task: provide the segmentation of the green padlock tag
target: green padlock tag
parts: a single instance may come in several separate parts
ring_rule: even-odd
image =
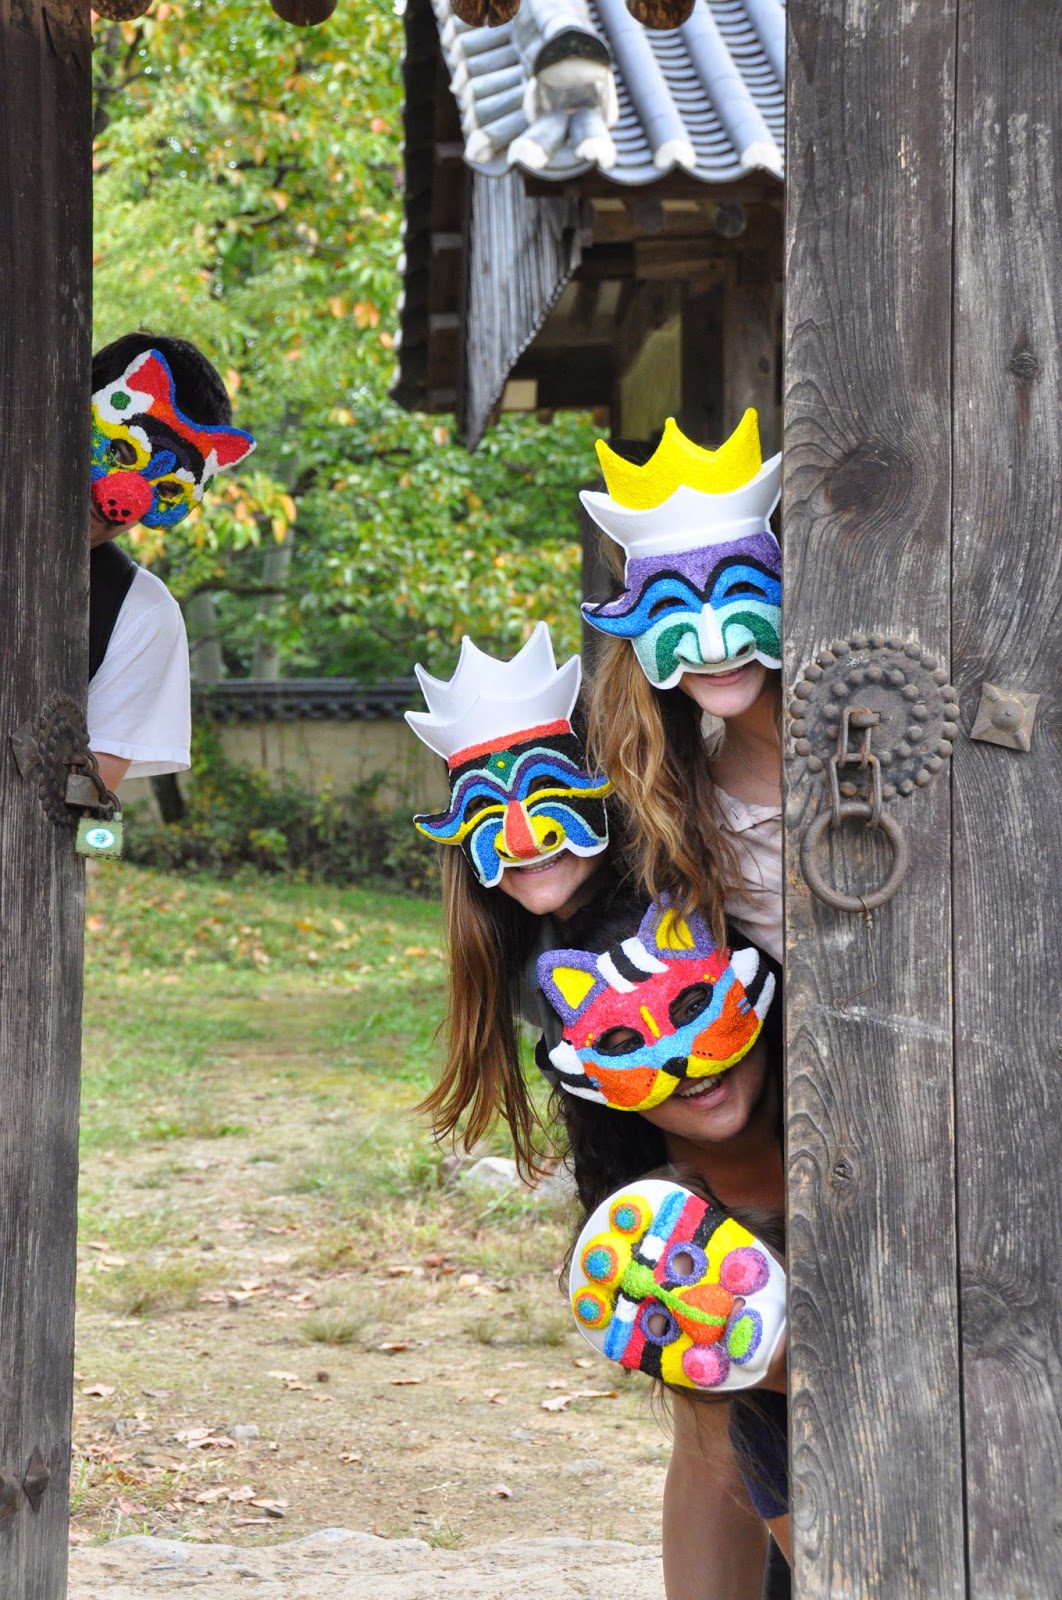
[[[106,821],[96,817],[82,817],[78,825],[75,848],[78,854],[91,858],[120,857],[122,852],[123,828],[121,813],[117,813],[112,819]]]

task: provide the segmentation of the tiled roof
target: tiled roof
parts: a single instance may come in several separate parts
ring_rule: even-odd
[[[675,167],[711,184],[731,182],[758,171],[781,179],[783,170],[785,17],[784,0],[697,0],[688,22],[669,33],[647,31],[631,17],[623,0],[524,0],[516,20],[494,29],[468,27],[451,14],[447,0],[432,0],[452,89],[460,109],[466,161],[478,172],[497,177],[515,165],[550,180],[566,180],[595,169],[617,184],[635,186],[653,183]],[[536,68],[557,69],[557,35],[583,36],[589,48],[575,51],[598,95],[593,108],[564,112],[577,103],[567,77],[536,98]],[[594,36],[611,58],[612,83],[599,87],[606,75],[604,51],[595,51]]]

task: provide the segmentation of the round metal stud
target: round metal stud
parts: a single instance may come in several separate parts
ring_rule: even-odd
[[[923,702],[919,702],[911,708],[911,716],[918,721],[925,721],[929,715],[928,707]]]
[[[806,735],[808,726],[807,722],[801,718],[797,718],[792,721],[791,730],[794,736],[801,738]]]
[[[883,799],[887,801],[895,797],[896,793],[896,786],[890,782],[883,785],[882,794]]]
[[[806,765],[809,772],[817,774],[823,771],[824,764],[820,758],[814,755],[808,757]]]
[[[932,671],[938,664],[936,656],[929,652],[923,652],[921,655],[921,663],[927,670]]]
[[[808,756],[811,752],[811,746],[808,740],[804,738],[800,738],[795,741],[794,747],[797,753],[803,756]]]
[[[872,663],[866,670],[866,675],[868,682],[875,683],[880,683],[884,678],[884,669],[880,664]]]
[[[816,659],[819,665],[823,667],[831,666],[835,664],[836,658],[832,650],[828,649],[823,649],[817,655]]]
[[[898,786],[900,794],[905,796],[910,795],[913,791],[914,785],[913,780],[909,779],[904,779]]]
[[[839,658],[849,653],[851,647],[848,640],[844,639],[840,639],[833,642],[830,647],[834,654]]]
[[[891,686],[898,688],[906,683],[906,676],[902,669],[898,667],[891,667],[886,674],[886,679]]]
[[[951,756],[954,747],[950,741],[942,739],[938,743],[936,747],[937,754],[943,757]]]
[[[868,643],[872,649],[880,649],[886,644],[886,638],[884,634],[878,632],[868,635]]]
[[[992,712],[991,722],[994,727],[1002,731],[1013,732],[1021,726],[1024,716],[1024,709],[1021,703],[1011,698],[998,701]],[[943,731],[948,735],[948,725]]]
[[[958,724],[947,720],[942,727],[942,733],[945,739],[953,740],[957,735],[959,731]]]
[[[909,641],[903,646],[905,655],[914,660],[918,660],[922,655],[921,646],[914,641]]]
[[[933,682],[939,686],[946,684],[948,676],[946,670],[942,667],[937,667],[932,674]]]
[[[901,635],[894,633],[890,633],[885,636],[885,642],[889,648],[896,650],[902,649],[904,641]]]
[[[920,691],[916,684],[908,683],[901,691],[902,696],[905,700],[912,701],[917,699]]]
[[[866,650],[868,643],[867,635],[860,633],[855,633],[850,636],[850,645],[853,650]]]
[[[916,745],[924,738],[925,730],[919,725],[913,722],[906,730],[905,737],[909,745]]]
[[[917,787],[924,787],[931,781],[932,773],[923,768],[915,775],[914,782]]]
[[[813,691],[811,684],[806,682],[799,682],[794,689],[794,695],[797,699],[804,700],[811,698]]]
[[[853,688],[862,686],[866,677],[866,672],[862,669],[856,668],[848,673],[846,681]]]
[[[911,747],[905,740],[901,740],[895,747],[895,755],[903,760],[911,754]]]
[[[822,676],[822,667],[813,662],[808,665],[805,669],[805,677],[813,682],[818,681]]]
[[[944,763],[942,758],[938,755],[934,755],[929,757],[925,764],[927,770],[933,775],[940,770]]]

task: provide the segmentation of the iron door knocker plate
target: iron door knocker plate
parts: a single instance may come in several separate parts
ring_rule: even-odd
[[[959,726],[957,696],[940,661],[916,641],[876,632],[834,641],[803,668],[789,704],[793,757],[811,775],[826,774],[826,804],[807,829],[800,850],[801,870],[811,892],[834,910],[869,913],[892,899],[903,881],[910,863],[909,847],[899,822],[883,806],[928,784],[950,756]],[[857,821],[886,835],[894,857],[885,883],[862,894],[847,894],[828,881],[819,863],[819,851],[827,830],[838,832],[846,821]]]

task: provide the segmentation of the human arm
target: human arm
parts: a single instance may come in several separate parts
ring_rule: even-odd
[[[108,789],[112,791],[116,790],[131,763],[129,759],[97,750],[95,754],[100,775]]]
[[[674,1424],[674,1446],[664,1490],[663,1515],[663,1565],[667,1600],[760,1600],[767,1546],[767,1530],[748,1498],[728,1437],[728,1406],[724,1403],[695,1401],[672,1392],[670,1397]]]

